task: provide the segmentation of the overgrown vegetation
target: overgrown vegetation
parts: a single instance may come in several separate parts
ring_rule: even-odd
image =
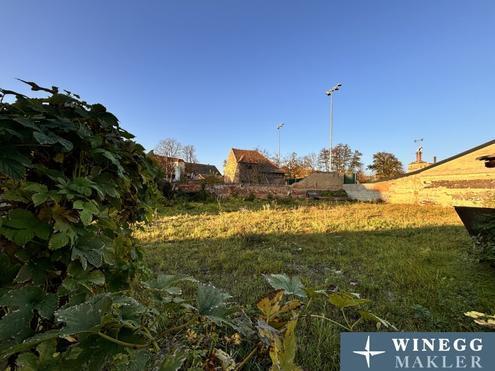
[[[29,369],[99,369],[114,357],[140,359],[140,350],[150,341],[146,323],[152,313],[130,296],[130,290],[143,266],[140,262],[142,253],[130,235],[132,224],[146,220],[156,191],[154,166],[145,156],[143,147],[133,141],[133,136],[119,126],[117,118],[99,104],[90,105],[68,92],[63,94],[55,87],[48,89],[29,82],[33,90],[50,93],[47,98],[33,99],[11,91],[1,90],[2,98],[15,97],[15,102],[0,104],[0,175],[1,179],[0,258],[2,267],[0,299],[0,365]]]
[[[476,227],[478,234],[473,238],[476,255],[479,258],[480,262],[488,262],[493,267],[495,267],[495,218],[493,214],[479,216]],[[493,306],[489,312],[490,313],[485,313],[477,311],[478,310],[465,312],[465,316],[472,318],[476,324],[491,329],[495,329],[495,314],[488,314],[495,312]]]
[[[251,305],[268,290],[268,286],[262,276],[284,272],[289,275],[300,277],[305,285],[323,289],[327,292],[353,292],[371,300],[371,309],[403,331],[479,331],[480,327],[462,314],[474,309],[491,313],[495,305],[495,285],[493,269],[486,263],[480,264],[472,254],[472,242],[453,209],[429,206],[351,203],[336,204],[320,201],[292,200],[288,202],[257,200],[246,202],[239,198],[218,203],[186,203],[164,208],[148,228],[134,233],[145,247],[147,261],[152,271],[188,274],[226,290],[253,315],[258,311]],[[344,329],[326,320],[300,315],[297,324],[298,346],[295,363],[308,370],[339,370],[339,335]],[[329,319],[344,321],[339,310],[324,299],[309,304],[311,314],[323,314]],[[255,357],[248,365],[253,369],[264,369],[264,364]],[[354,329],[367,330],[372,328],[365,322],[359,322]],[[358,319],[355,312],[349,315],[349,321]]]
[[[5,369],[35,370],[42,369],[109,370],[137,370],[159,368],[164,371],[181,369],[236,370],[253,365],[274,370],[298,370],[296,359],[296,326],[299,321],[319,320],[350,331],[377,325],[393,328],[391,324],[368,311],[369,302],[358,295],[324,287],[305,286],[298,278],[279,274],[264,277],[274,290],[251,305],[242,306],[233,304],[230,295],[209,284],[202,284],[179,271],[174,275],[163,274],[166,270],[152,274],[142,262],[142,252],[130,232],[142,230],[149,219],[158,196],[156,168],[130,133],[120,127],[117,118],[99,104],[90,105],[69,92],[62,93],[55,87],[48,89],[29,82],[33,90],[48,93],[48,98],[30,98],[12,91],[0,90],[0,188],[0,262],[2,269],[0,280],[0,368]],[[16,100],[12,103],[2,102],[11,96]],[[319,308],[317,315],[308,310],[313,307]]]

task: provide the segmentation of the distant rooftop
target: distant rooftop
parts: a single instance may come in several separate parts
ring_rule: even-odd
[[[265,168],[265,170],[269,170],[272,172],[279,172],[284,173],[284,171],[282,170],[274,163],[258,151],[256,150],[247,150],[232,148],[232,151],[237,162],[240,163],[252,164],[259,165],[263,165]]]

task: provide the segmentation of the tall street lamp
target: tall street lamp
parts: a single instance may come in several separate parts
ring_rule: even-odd
[[[281,123],[277,125],[278,137],[278,164],[280,167],[281,159],[281,154],[280,150],[281,146],[280,133],[280,129],[284,127],[284,123]]]
[[[333,155],[332,151],[333,147],[333,93],[337,91],[341,88],[342,85],[343,84],[339,83],[330,89],[326,91],[326,95],[330,97],[330,131],[329,136],[330,144],[329,153],[330,171],[332,171],[332,159]]]

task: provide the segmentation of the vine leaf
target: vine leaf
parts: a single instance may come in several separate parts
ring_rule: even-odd
[[[35,237],[37,237],[43,240],[48,240],[51,228],[47,223],[42,222],[33,214],[29,211],[24,209],[14,209],[9,212],[9,214],[1,220],[0,234],[5,236],[8,239],[19,245],[24,245]]]
[[[337,307],[337,308],[342,309],[348,307],[354,307],[359,306],[365,304],[370,301],[366,299],[362,299],[351,293],[343,292],[336,293],[331,293],[328,298],[329,302]]]
[[[64,328],[61,330],[61,334],[66,335],[71,335],[83,332],[91,332],[96,333],[101,327],[102,317],[111,310],[112,300],[109,294],[102,294],[94,297],[88,301],[83,303],[56,311],[55,316],[57,322],[65,324]]]
[[[185,354],[179,353],[177,353],[170,356],[166,357],[162,364],[160,368],[160,371],[176,371],[180,370],[180,369],[184,363],[187,357]]]
[[[303,298],[307,297],[305,292],[304,286],[299,278],[295,276],[291,278],[284,274],[272,274],[270,275],[264,275],[265,278],[270,285],[276,290],[281,289],[288,295],[294,295]]]
[[[225,293],[213,286],[200,284],[198,287],[197,296],[197,306],[199,314],[207,318],[217,324],[227,324],[233,327],[235,326],[227,319],[228,309],[226,301],[232,297],[229,294]]]

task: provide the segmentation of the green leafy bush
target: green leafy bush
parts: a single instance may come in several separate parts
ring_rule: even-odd
[[[12,91],[0,90],[0,188],[0,261],[2,274],[0,280],[0,368],[8,364],[26,368],[40,368],[46,352],[62,352],[56,361],[68,368],[72,364],[78,368],[95,369],[106,363],[108,358],[122,351],[117,342],[108,340],[129,337],[128,341],[136,341],[135,349],[139,349],[144,337],[135,335],[142,316],[148,309],[126,295],[140,268],[140,252],[130,235],[133,223],[145,221],[151,210],[150,206],[156,194],[155,167],[145,155],[143,147],[132,140],[133,136],[120,127],[116,117],[99,104],[89,105],[71,92],[60,93],[57,88],[46,89],[28,82],[34,90],[49,93],[47,98],[30,98]],[[32,349],[36,352],[21,353],[16,359],[10,355]],[[16,98],[12,103],[2,102],[10,97]]]

